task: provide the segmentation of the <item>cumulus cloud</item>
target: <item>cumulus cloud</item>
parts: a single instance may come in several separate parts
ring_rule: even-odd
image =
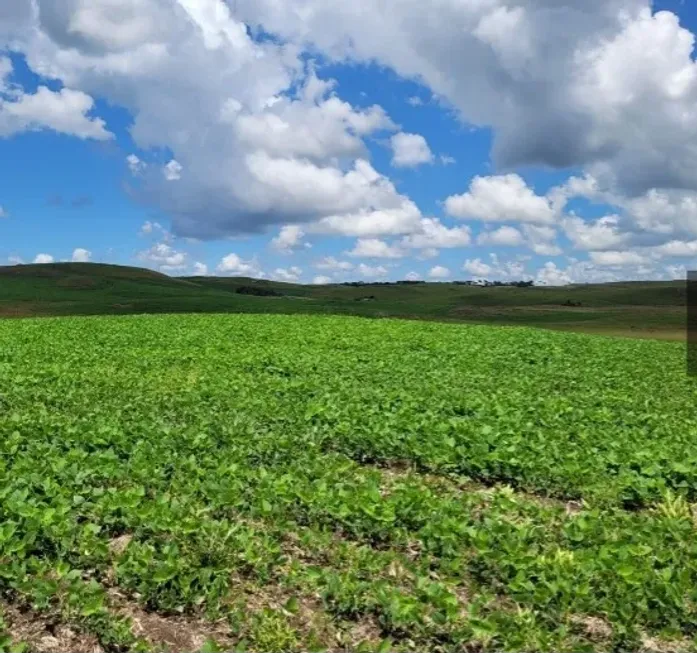
[[[302,274],[302,269],[296,266],[293,266],[289,268],[276,268],[273,273],[272,277],[280,281],[291,282],[297,282],[300,278]]]
[[[689,241],[684,241],[672,240],[654,248],[653,251],[658,257],[666,257],[683,258],[697,256],[697,240]]]
[[[208,267],[205,263],[199,262],[195,262],[193,265],[193,272],[194,276],[208,276],[209,272]]]
[[[697,86],[696,64],[692,58],[694,36],[668,11],[653,12],[650,0],[597,0],[551,3],[547,0],[466,2],[447,0],[439,4],[436,16],[428,3],[321,0],[292,0],[282,3],[271,0],[241,1],[241,14],[248,21],[297,43],[310,43],[331,58],[381,62],[406,78],[416,78],[454,106],[465,122],[494,129],[494,160],[499,166],[542,165],[558,168],[585,166],[632,195],[653,188],[695,188],[697,121],[693,118]]]
[[[0,219],[9,217],[9,213],[4,207],[0,205]]]
[[[361,263],[356,269],[361,276],[365,278],[380,278],[388,276],[388,269],[383,266],[370,266],[366,264]]]
[[[163,175],[167,181],[177,181],[181,179],[181,174],[184,167],[176,160],[172,158],[163,168]]]
[[[37,0],[20,20],[5,21],[0,37],[26,56],[27,64],[40,75],[62,81],[66,86],[59,91],[39,90],[37,97],[26,94],[19,99],[4,100],[0,114],[0,134],[41,125],[86,138],[109,138],[101,119],[91,116],[94,96],[124,107],[134,117],[130,134],[146,160],[165,150],[173,153],[166,165],[144,165],[140,155],[128,155],[127,164],[133,174],[131,195],[168,213],[176,236],[212,238],[264,230],[268,225],[328,220],[322,227],[329,231],[340,230],[343,223],[357,223],[354,232],[387,222],[389,230],[406,233],[404,223],[421,217],[415,205],[370,165],[364,139],[379,133],[397,129],[381,106],[357,108],[337,97],[332,80],[320,80],[297,46],[272,39],[256,40],[222,0],[163,2],[159,0],[73,0],[65,3]]]
[[[632,266],[640,265],[647,262],[647,258],[639,252],[628,250],[622,251],[594,251],[589,254],[591,262],[603,266],[615,267]]]
[[[503,226],[495,230],[487,232],[483,232],[478,238],[477,243],[480,245],[493,245],[514,247],[522,245],[524,242],[523,234],[516,228],[509,226]]]
[[[537,195],[518,174],[508,174],[485,177],[477,176],[472,180],[468,193],[448,197],[445,201],[445,210],[448,215],[461,219],[480,220],[486,222],[515,222],[545,224],[555,223],[556,213],[549,198]]]
[[[75,248],[72,254],[72,262],[90,262],[92,254],[89,250],[82,248]]]
[[[332,283],[332,279],[330,277],[322,275],[318,275],[313,278],[312,283],[315,285],[327,285]]]
[[[471,231],[468,226],[448,227],[436,218],[423,218],[415,225],[412,233],[401,240],[402,248],[419,249],[424,252],[450,248],[466,247],[471,244]]]
[[[517,281],[531,279],[530,275],[526,271],[524,261],[519,259],[505,261],[501,261],[496,253],[489,254],[490,263],[486,263],[479,258],[466,260],[462,267],[462,269],[476,279],[499,280],[512,280]]]
[[[149,236],[153,234],[162,234],[166,233],[165,228],[158,222],[154,222],[148,220],[140,227],[139,234],[143,236]]]
[[[396,167],[403,167],[412,168],[424,164],[434,163],[434,156],[426,140],[422,135],[418,134],[400,132],[392,136],[391,141],[391,145],[393,152],[392,165]]]
[[[80,91],[64,88],[55,92],[44,86],[40,86],[34,94],[23,93],[7,98],[0,97],[0,137],[7,137],[26,131],[37,131],[47,129],[84,139],[105,140],[113,138],[113,134],[106,130],[104,120],[88,115],[94,107],[94,101],[90,96]]]
[[[587,221],[575,216],[566,218],[563,223],[564,232],[576,248],[587,250],[600,250],[616,248],[626,243],[630,235],[619,230],[620,217],[616,215],[602,217],[594,221]]]
[[[566,270],[560,268],[553,262],[547,262],[538,270],[535,281],[538,285],[557,286],[567,285],[572,283],[572,278]]]
[[[433,279],[444,279],[449,278],[451,274],[450,270],[446,267],[438,265],[431,268],[429,272],[429,277]]]
[[[401,238],[393,246],[433,256],[448,243],[469,244],[470,234],[425,218],[415,203],[369,162],[368,139],[384,138],[392,144],[395,166],[431,163],[436,159],[423,136],[403,132],[380,106],[357,107],[342,100],[335,82],[319,78],[307,55],[313,52],[332,62],[375,62],[425,86],[415,97],[436,97],[456,112],[465,127],[491,127],[493,136],[492,165],[500,174],[477,177],[443,202],[447,216],[508,226],[523,235],[522,245],[545,257],[560,254],[553,227],[559,228],[577,250],[596,252],[640,251],[642,256],[661,256],[697,239],[697,67],[693,57],[694,37],[671,11],[653,12],[650,0],[529,0],[441,1],[435,14],[430,3],[363,0],[237,0],[235,16],[223,0],[69,0],[0,3],[0,47],[21,53],[42,82],[32,93],[13,83],[11,60],[0,56],[0,137],[34,129],[51,129],[83,139],[106,140],[112,137],[93,100],[102,99],[130,111],[135,153],[126,159],[131,195],[168,213],[176,236],[215,238],[297,224],[307,235],[335,235],[366,239]],[[581,170],[580,175],[543,196],[511,170],[532,165]],[[606,218],[587,220],[566,211],[570,198],[579,196],[612,205]],[[254,38],[261,28],[273,38]],[[493,239],[506,235],[487,229]]]
[[[172,246],[165,242],[154,243],[149,249],[141,251],[137,255],[138,260],[148,265],[165,272],[170,272],[179,271],[185,269],[188,263],[188,255],[184,252],[176,250]]]
[[[626,227],[635,232],[644,232],[652,234],[656,237],[687,236],[697,237],[697,192],[680,190],[662,190],[652,189],[643,195],[631,198],[621,197],[614,198],[614,203],[623,208],[628,219]]]
[[[138,156],[132,153],[126,157],[126,162],[130,171],[132,175],[138,175],[142,173],[146,168],[147,164],[141,160]]]
[[[319,270],[342,271],[347,271],[351,270],[355,267],[351,262],[339,260],[334,257],[330,256],[322,259],[314,263],[313,267]]]
[[[558,245],[556,241],[557,237],[557,230],[552,227],[541,225],[525,224],[521,226],[525,239],[525,245],[536,254],[544,256],[558,256],[564,252]]]
[[[281,229],[277,237],[271,240],[271,247],[283,253],[290,253],[302,244],[302,240],[305,234],[302,228],[298,225],[284,225]]]
[[[404,250],[396,246],[387,243],[379,239],[373,238],[364,238],[358,240],[352,250],[346,252],[349,256],[363,258],[383,258],[394,259],[403,258],[405,254]]]
[[[671,269],[674,273],[679,269],[674,266],[667,266],[663,271],[657,270],[652,264],[647,264],[643,259],[635,258],[632,262],[624,261],[620,266],[616,265],[617,259],[607,256],[605,260],[593,261],[581,261],[570,258],[565,268],[552,262],[547,262],[537,271],[535,279],[537,284],[554,286],[583,283],[603,283],[614,282],[629,278],[637,280],[662,278],[671,279]]]
[[[32,263],[39,264],[48,264],[54,262],[54,257],[51,255],[43,253],[38,253]]]
[[[479,258],[466,260],[462,267],[463,271],[467,272],[472,275],[479,278],[486,277],[492,273],[493,269],[490,265],[484,262]]]
[[[216,269],[218,273],[233,275],[255,277],[260,277],[264,275],[255,260],[245,260],[235,253],[230,253],[221,259]]]

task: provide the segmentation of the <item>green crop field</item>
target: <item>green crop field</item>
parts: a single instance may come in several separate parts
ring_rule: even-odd
[[[376,318],[396,317],[425,320],[529,326],[622,336],[685,340],[686,282],[631,282],[550,287],[479,287],[453,283],[385,283],[306,285],[246,278],[212,277],[173,278],[151,270],[91,263],[56,263],[0,267],[0,318],[9,317],[194,313],[318,314],[352,315]]]
[[[517,328],[337,317],[264,315],[164,315],[10,320],[0,321],[0,650],[345,651],[628,651],[693,651],[697,640],[697,381],[686,376],[684,344]]]

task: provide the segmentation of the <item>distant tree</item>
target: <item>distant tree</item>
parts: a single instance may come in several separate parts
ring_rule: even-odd
[[[234,291],[238,294],[250,295],[259,296],[274,296],[279,297],[284,295],[270,288],[261,286],[240,286]]]

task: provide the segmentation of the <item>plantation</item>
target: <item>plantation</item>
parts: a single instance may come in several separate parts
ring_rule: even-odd
[[[697,641],[697,541],[692,503],[697,502],[697,381],[686,376],[683,344],[617,339],[531,329],[307,316],[256,315],[182,316],[24,319],[0,322],[0,650],[502,651],[692,651]]]

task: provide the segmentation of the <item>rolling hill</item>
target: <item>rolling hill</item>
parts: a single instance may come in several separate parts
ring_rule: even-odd
[[[172,277],[148,269],[90,263],[56,263],[0,267],[0,317],[158,313],[320,313],[356,315],[370,317],[402,317],[435,320],[527,325],[639,336],[681,338],[683,331],[686,294],[685,282],[633,282],[552,287],[480,287],[456,283],[361,283],[314,286],[245,278],[211,277]]]

